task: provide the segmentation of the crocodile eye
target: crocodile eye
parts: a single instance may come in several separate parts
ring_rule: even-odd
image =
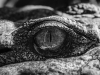
[[[49,56],[54,56],[58,55],[61,51],[60,48],[61,48],[63,43],[65,39],[66,34],[65,34],[63,30],[57,27],[53,27],[47,26],[48,27],[44,27],[39,30],[39,33],[38,31],[35,37],[35,42],[34,47],[37,52],[42,55]]]
[[[18,50],[28,51],[28,50],[32,52],[33,52],[34,55],[38,57],[67,57],[78,56],[83,54],[88,51],[89,48],[93,47],[93,41],[92,41],[87,37],[85,35],[75,31],[75,28],[68,27],[71,26],[66,23],[63,23],[63,21],[51,20],[53,19],[47,20],[48,19],[44,20],[39,19],[34,22],[34,20],[31,20],[28,24],[28,22],[23,24],[25,25],[17,31],[17,35],[16,33],[14,38],[15,42],[16,48]],[[36,60],[38,60],[37,58]]]

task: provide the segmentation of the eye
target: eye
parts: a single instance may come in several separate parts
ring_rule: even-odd
[[[19,29],[17,33],[15,33],[15,37],[14,37],[16,48],[14,48],[14,49],[26,51],[31,51],[34,55],[34,56],[39,58],[35,59],[33,60],[40,60],[40,58],[50,58],[54,57],[52,58],[63,57],[67,57],[78,56],[83,54],[87,52],[89,48],[93,47],[94,42],[82,34],[75,32],[74,28],[72,28],[68,27],[68,24],[61,21],[54,20],[50,19],[51,20],[47,19],[49,20],[45,19],[47,20],[43,20],[35,21],[35,22],[31,20],[30,24],[29,22],[23,24],[25,25],[23,27]]]
[[[61,52],[61,48],[64,46],[62,45],[64,41],[66,36],[64,31],[58,27],[54,26],[55,27],[51,26],[48,26],[46,27],[39,28],[41,29],[35,34],[34,39],[34,43],[35,41],[34,46],[35,50],[41,55],[48,56],[56,56]],[[51,22],[52,24],[54,23],[52,22]],[[46,23],[49,24],[51,23]]]
[[[19,47],[17,48],[21,47],[19,46],[21,44],[22,47],[22,44],[27,44],[27,46],[29,49],[30,50],[34,53],[38,54],[39,55],[52,57],[53,56],[57,56],[61,51],[60,47],[61,48],[64,46],[62,45],[64,41],[66,36],[65,31],[61,28],[58,26],[63,26],[63,24],[59,22],[52,21],[48,21],[46,22],[39,23],[33,26],[33,23],[32,26],[34,27],[29,27],[29,30],[27,30],[25,29],[24,33],[26,34],[22,33],[22,31],[17,33],[21,33],[23,34],[19,34],[15,36],[16,45],[18,45]],[[19,40],[24,39],[26,40],[21,41],[18,40],[21,39]],[[19,43],[20,41],[21,43]],[[16,37],[17,36],[19,37]],[[24,42],[26,43],[23,43]],[[25,48],[25,45],[24,46]]]

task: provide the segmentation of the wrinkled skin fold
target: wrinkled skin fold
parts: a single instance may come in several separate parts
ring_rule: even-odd
[[[65,9],[60,7],[56,10],[50,7],[44,6],[28,6],[21,8],[18,9],[14,8],[15,9],[9,8],[0,8],[1,11],[0,16],[0,52],[0,75],[26,75],[24,74],[31,75],[50,75],[48,74],[54,75],[58,74],[59,75],[88,75],[86,74],[93,75],[100,75],[100,48],[99,43],[100,45],[100,34],[99,30],[100,20],[100,7],[92,4],[88,4],[82,3],[81,4],[71,5],[67,7],[65,7]],[[52,48],[51,44],[56,44],[57,47]],[[46,49],[40,47],[42,46],[46,46]],[[57,39],[58,36],[59,37],[60,35],[60,39]],[[4,11],[8,11],[8,15],[6,12]],[[55,33],[59,32],[59,35]],[[55,34],[57,35],[57,37],[54,36]],[[58,31],[53,31],[56,29]],[[51,27],[52,28],[54,29],[52,31]],[[50,45],[49,47],[46,45]],[[56,40],[52,40],[55,39],[56,37]],[[36,41],[38,40],[39,42]]]

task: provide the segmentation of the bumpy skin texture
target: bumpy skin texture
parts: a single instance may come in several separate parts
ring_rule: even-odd
[[[29,11],[26,10],[22,11],[21,10],[23,9],[16,9],[16,11],[9,14],[1,17],[2,20],[0,22],[0,46],[1,50],[6,47],[6,48],[13,49],[10,51],[5,53],[1,53],[0,56],[0,75],[23,75],[28,74],[33,75],[31,74],[42,75],[50,75],[48,74],[55,75],[83,75],[87,74],[92,75],[100,75],[100,45],[99,47],[100,41],[100,34],[99,30],[100,20],[99,16],[100,12],[100,7],[94,5],[88,4],[76,4],[78,5],[70,6],[67,8],[70,10],[63,9],[65,10],[59,10],[59,9],[56,11],[50,8],[51,9],[47,8],[43,9],[40,11],[40,9],[33,9]],[[30,37],[34,36],[34,34],[38,28],[38,27],[42,28],[43,27],[49,27],[47,26],[52,26],[64,29],[68,32],[66,33],[68,36],[68,33],[72,35],[74,37],[70,39],[73,40],[73,43],[69,44],[71,45],[69,49],[70,51],[69,56],[67,56],[68,54],[68,52],[64,52],[64,50],[68,50],[66,46],[64,44],[64,48],[61,48],[62,52],[65,53],[54,57],[47,57],[40,55],[37,53],[32,51],[31,48],[33,49],[32,44],[30,41]],[[45,23],[47,21],[52,24]],[[63,23],[59,25],[59,24],[55,22]],[[18,14],[22,14],[24,15],[19,16]],[[34,16],[34,11],[37,14],[35,15]],[[76,43],[73,45],[74,41]],[[22,13],[25,13],[25,16],[24,14]],[[12,17],[15,16],[17,17]]]

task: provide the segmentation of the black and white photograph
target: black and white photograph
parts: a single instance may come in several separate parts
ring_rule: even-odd
[[[0,75],[100,75],[100,0],[0,0]]]

